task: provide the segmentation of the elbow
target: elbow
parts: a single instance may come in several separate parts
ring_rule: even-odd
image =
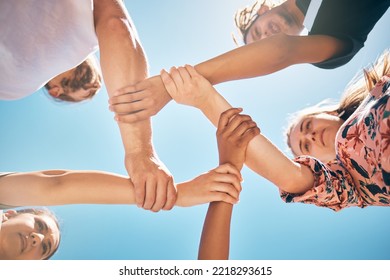
[[[314,185],[315,180],[314,175],[308,167],[298,164],[296,164],[294,172],[288,172],[289,176],[286,176],[285,180],[283,180],[277,184],[280,190],[288,193],[295,194],[302,194],[311,189]]]
[[[118,16],[111,16],[103,19],[96,23],[96,32],[98,39],[105,34],[110,34],[111,38],[115,38],[116,42],[126,42],[130,41],[135,48],[138,44],[138,40],[137,35],[135,29],[131,25],[131,24],[126,17]]]
[[[278,49],[274,52],[274,56],[272,57],[273,61],[274,64],[277,69],[282,69],[289,66],[294,63],[292,61],[294,52],[295,44],[294,36],[287,35],[282,33],[270,37],[270,40],[272,40],[271,44]]]

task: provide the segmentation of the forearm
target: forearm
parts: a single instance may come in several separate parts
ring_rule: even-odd
[[[245,163],[248,167],[261,176],[270,181],[278,187],[287,192],[296,193],[304,192],[313,186],[314,182],[314,177],[311,171],[307,168],[299,164],[294,162],[278,149],[272,142],[267,139],[264,135],[260,134],[250,141],[246,153],[246,159]],[[212,123],[217,126],[220,115],[223,112],[232,107],[218,92],[214,91],[215,92],[210,92],[208,102],[207,102],[199,108]],[[283,174],[279,171],[283,169]]]
[[[256,77],[266,75],[280,70],[292,65],[302,63],[317,63],[331,58],[341,54],[345,51],[348,46],[344,42],[333,37],[320,35],[300,36],[290,36],[281,33],[232,50],[195,66],[196,70],[213,84],[229,81]]]
[[[102,1],[95,1],[95,26],[100,48],[100,60],[105,84],[110,98],[115,91],[125,86],[137,83],[147,77],[147,61],[142,47],[138,39],[136,30],[121,1],[106,0]],[[149,154],[153,153],[151,139],[151,129],[150,118],[144,121],[132,124],[118,123],[120,130],[126,154],[145,152]]]
[[[48,170],[48,171],[17,173],[5,176],[0,179],[0,204],[15,206],[30,206],[35,205],[46,206],[76,204],[119,204],[130,205],[135,204],[135,199],[134,186],[129,178],[117,174],[99,171],[82,171],[60,170]],[[175,205],[184,205],[183,201],[188,201],[188,192],[185,192],[188,182],[177,184],[178,197]]]
[[[269,74],[284,68],[289,65],[287,54],[291,55],[288,49],[288,45],[284,44],[282,36],[273,36],[254,43],[242,46],[206,61],[202,62],[195,66],[195,69],[211,83],[215,85],[222,82],[250,78]]]
[[[198,255],[198,259],[203,260],[225,260],[229,258],[230,229],[231,218],[233,206],[230,204],[223,202],[212,202],[209,206],[205,220],[202,233],[199,249]]]

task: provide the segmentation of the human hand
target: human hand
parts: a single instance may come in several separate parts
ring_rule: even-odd
[[[183,67],[177,67],[179,68],[172,67],[169,74],[164,70],[161,71],[160,75],[165,87],[169,94],[176,102],[180,104],[192,106],[200,109],[203,105],[207,104],[209,98],[215,91],[214,87],[201,75],[190,65],[186,65]]]
[[[238,169],[230,164],[223,164],[212,170],[193,179],[193,180],[183,183],[177,185],[178,193],[176,205],[184,207],[207,203],[214,201],[223,201],[232,204],[238,203],[239,194],[242,189],[240,182],[241,180],[241,175]]]
[[[109,109],[115,113],[115,119],[120,122],[132,123],[144,120],[155,115],[172,99],[166,90],[160,76],[155,76],[144,80],[134,85],[125,87],[115,92],[113,96],[109,100]]]
[[[216,134],[217,139],[220,163],[230,163],[240,170],[244,164],[247,145],[254,137],[260,133],[260,130],[250,116],[241,114],[242,110],[241,108],[232,108],[222,113],[220,117]]]
[[[173,178],[169,171],[157,157],[156,155],[146,155],[142,153],[135,153],[126,155],[125,160],[125,165],[129,175],[134,185],[135,194],[135,198],[137,206],[155,212],[162,210],[171,210],[176,201],[176,190],[173,182]]]

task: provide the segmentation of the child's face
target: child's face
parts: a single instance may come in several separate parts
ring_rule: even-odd
[[[298,35],[302,31],[303,27],[302,25],[298,25],[290,13],[280,6],[275,7],[271,9],[264,5],[257,11],[258,15],[247,31],[244,38],[245,43],[248,44],[268,37],[279,33],[283,33],[289,35]]]
[[[294,154],[298,156],[303,155],[310,155],[324,162],[327,162],[335,159],[336,155],[335,142],[336,134],[343,122],[339,117],[329,114],[323,113],[316,115],[308,116],[301,119],[292,129],[289,137],[291,148]]]
[[[2,223],[0,234],[0,259],[25,260],[39,260],[44,259],[51,255],[54,250],[58,247],[60,235],[59,230],[55,222],[51,217],[44,215],[38,215],[27,213],[18,214],[11,210],[5,214],[6,218]]]

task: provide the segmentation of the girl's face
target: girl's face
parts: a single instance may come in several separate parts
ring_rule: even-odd
[[[322,113],[317,115],[306,116],[299,120],[296,125],[292,127],[289,139],[292,151],[296,156],[305,155],[310,155],[326,163],[336,158],[335,141],[336,135],[343,122],[339,117],[326,113]]]
[[[6,213],[7,218],[2,223],[0,235],[0,259],[25,260],[37,260],[44,259],[51,255],[59,245],[59,241],[60,235],[59,230],[54,220],[50,217],[46,215],[37,215],[28,213],[18,214],[11,210]]]

